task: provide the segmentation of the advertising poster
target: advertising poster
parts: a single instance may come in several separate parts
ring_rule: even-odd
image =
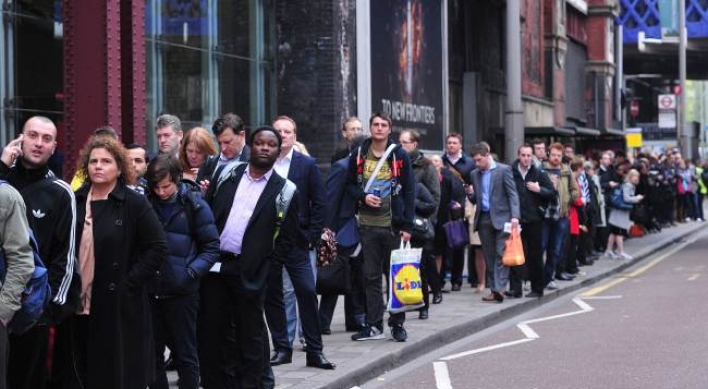
[[[443,92],[442,9],[440,0],[389,0],[370,2],[371,48],[371,90],[372,112],[380,111],[392,116],[395,134],[405,129],[414,129],[421,134],[420,149],[441,150],[443,145]]]

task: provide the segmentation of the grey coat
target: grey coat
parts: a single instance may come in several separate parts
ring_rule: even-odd
[[[25,204],[20,194],[8,184],[0,184],[0,235],[0,247],[5,253],[7,270],[4,282],[1,286],[0,293],[0,319],[6,322],[10,321],[14,314],[21,307],[21,297],[26,284],[34,270],[34,256],[29,244],[29,228],[26,216]]]
[[[511,167],[508,165],[497,162],[496,169],[491,170],[490,189],[490,216],[493,226],[497,230],[503,230],[504,223],[509,222],[513,218],[520,219],[520,212],[519,199],[515,184]],[[474,193],[468,197],[473,204],[477,205],[474,219],[475,231],[478,230],[479,218],[482,211],[482,173],[479,169],[475,169],[470,175]]]

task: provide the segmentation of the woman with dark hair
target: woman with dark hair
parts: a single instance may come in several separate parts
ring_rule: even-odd
[[[186,179],[196,181],[197,174],[200,167],[204,164],[208,157],[212,157],[217,154],[213,138],[211,134],[204,128],[200,127],[195,127],[188,131],[184,136],[179,152],[179,160],[182,166],[182,176]]]
[[[79,168],[86,172],[87,183],[76,192],[77,212],[76,242],[81,283],[80,305],[72,322],[72,344],[75,376],[71,387],[123,389],[145,388],[154,378],[155,366],[151,316],[147,290],[147,284],[159,269],[167,255],[165,236],[157,216],[145,197],[127,188],[126,184],[134,182],[134,171],[123,147],[118,141],[109,137],[92,137],[81,152]]]
[[[145,177],[148,185],[148,197],[165,231],[169,255],[151,284],[150,289],[154,328],[156,364],[156,381],[150,385],[150,389],[165,389],[169,387],[165,370],[164,353],[167,339],[171,340],[170,345],[171,357],[178,372],[180,389],[197,389],[199,385],[199,365],[196,330],[199,305],[199,292],[200,278],[205,275],[217,260],[219,255],[219,237],[212,212],[199,191],[194,191],[186,184],[181,182],[182,168],[180,164],[172,155],[162,154],[150,163]]]

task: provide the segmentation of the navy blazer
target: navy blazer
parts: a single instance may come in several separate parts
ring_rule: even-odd
[[[357,209],[357,200],[349,195],[346,189],[349,159],[348,156],[333,163],[327,178],[327,208],[325,226],[336,232],[350,219],[355,217]]]
[[[198,183],[205,179],[211,180],[214,175],[217,168],[220,154],[216,156],[209,156],[202,166],[200,167],[196,178],[196,182]],[[242,162],[248,163],[250,159],[250,149],[248,145],[244,145],[244,147],[238,159],[241,163]]]
[[[314,158],[305,155],[297,151],[293,151],[292,158],[287,178],[291,181],[296,184],[299,194],[299,217],[302,234],[306,235],[303,240],[298,240],[304,248],[307,248],[306,242],[309,242],[313,247],[319,242],[324,223],[326,210],[325,189],[321,174]]]
[[[240,275],[246,291],[252,293],[259,294],[264,292],[271,261],[284,261],[298,238],[298,211],[299,203],[297,190],[284,218],[276,241],[273,240],[278,220],[276,202],[276,197],[286,183],[274,170],[256,204],[243,236],[242,249],[240,262]],[[237,167],[234,175],[225,180],[217,192],[207,196],[214,215],[217,230],[222,233],[232,208],[236,192],[247,165]],[[221,273],[227,276],[232,276],[234,272],[232,261],[222,262]],[[215,188],[209,187],[212,192]]]

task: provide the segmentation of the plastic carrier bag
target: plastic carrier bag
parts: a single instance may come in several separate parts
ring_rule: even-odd
[[[387,308],[390,313],[398,313],[417,309],[424,306],[422,284],[419,267],[422,253],[422,248],[411,248],[410,242],[405,243],[402,241],[399,249],[392,251],[390,261],[390,276],[388,306]]]

